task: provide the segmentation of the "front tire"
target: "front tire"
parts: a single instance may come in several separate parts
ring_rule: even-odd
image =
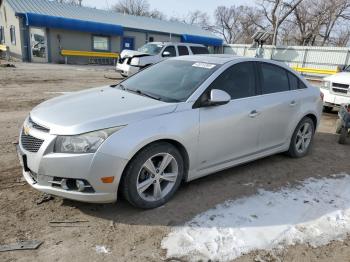
[[[182,180],[184,173],[184,164],[183,159],[179,151],[172,144],[164,142],[151,144],[138,152],[128,165],[123,175],[121,189],[124,196],[128,202],[137,207],[147,209],[159,207],[169,201],[177,190]]]
[[[287,152],[288,155],[294,158],[299,158],[303,157],[308,153],[312,143],[315,131],[315,127],[314,123],[311,118],[307,117],[304,117],[299,123],[296,128],[294,132],[291,140],[289,149]]]

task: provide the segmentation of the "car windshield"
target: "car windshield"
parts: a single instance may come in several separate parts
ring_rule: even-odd
[[[186,101],[189,97],[198,87],[205,80],[219,67],[217,64],[178,60],[172,60],[170,59],[156,64],[132,76],[121,83],[121,87],[124,89],[146,95],[167,102],[179,102]]]
[[[154,55],[159,54],[161,50],[163,47],[163,45],[159,44],[154,44],[148,43],[150,44],[146,44],[138,49],[139,52],[142,52],[147,54]]]

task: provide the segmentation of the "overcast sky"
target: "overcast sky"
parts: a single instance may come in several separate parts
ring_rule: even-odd
[[[164,13],[168,18],[174,16],[182,16],[186,15],[189,11],[200,10],[212,15],[214,11],[217,6],[222,5],[228,6],[235,5],[248,4],[253,5],[255,1],[253,0],[174,0],[148,0],[150,4],[152,9],[156,9]],[[101,9],[105,9],[119,1],[117,0],[83,0],[83,4],[91,7],[95,7]]]

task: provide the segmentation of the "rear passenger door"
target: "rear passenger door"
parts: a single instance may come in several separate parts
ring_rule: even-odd
[[[295,124],[295,121],[298,116],[298,112],[300,107],[300,94],[298,94],[298,83],[299,79],[282,67],[272,64],[263,62],[259,62],[260,89],[261,95],[261,105],[259,115],[260,113],[261,130],[259,134],[259,146],[260,150],[265,151],[276,149],[282,146],[286,143],[289,143],[288,139],[289,139]]]

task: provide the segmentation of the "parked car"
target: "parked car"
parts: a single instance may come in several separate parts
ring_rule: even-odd
[[[116,70],[126,77],[130,76],[135,73],[144,68],[168,58],[173,57],[187,55],[205,54],[209,54],[208,48],[203,45],[197,44],[180,43],[164,42],[152,42],[146,44],[140,48],[136,51],[132,50],[124,50],[121,52],[119,60],[117,61]]]
[[[116,201],[118,190],[132,205],[143,208],[154,208],[164,204],[170,199],[183,181],[189,181],[256,159],[281,152],[286,152],[292,157],[302,157],[307,154],[312,143],[315,130],[320,121],[322,106],[322,93],[285,65],[270,60],[224,55],[199,55],[172,58],[156,64],[115,85],[81,91],[51,99],[35,107],[25,121],[19,136],[18,154],[23,167],[23,175],[30,185],[43,192],[79,201],[103,203]]]
[[[324,111],[329,112],[333,110],[333,108],[339,108],[343,104],[350,104],[350,66],[347,66],[340,72],[330,76],[324,78],[324,86],[320,88],[324,94]]]

